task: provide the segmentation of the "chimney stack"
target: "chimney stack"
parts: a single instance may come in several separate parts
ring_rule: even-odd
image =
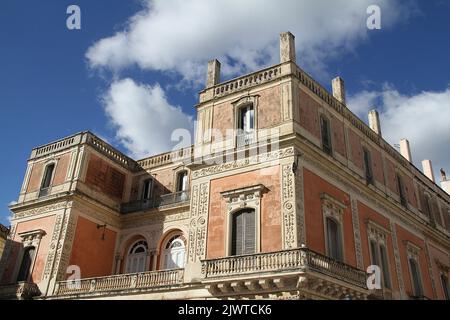
[[[339,101],[344,104],[346,103],[346,99],[345,88],[344,80],[340,77],[338,76],[332,80],[332,88],[333,96]]]
[[[410,162],[412,162],[412,159],[411,154],[409,141],[406,139],[401,139],[400,142],[400,152],[403,157]]]
[[[422,162],[423,172],[428,178],[434,182],[435,182],[435,179],[433,171],[432,164],[431,160],[423,160]]]
[[[280,62],[282,63],[291,61],[292,62],[296,63],[296,58],[295,41],[295,37],[292,33],[288,32],[284,32],[280,34]]]
[[[372,109],[374,110],[369,111],[368,115],[369,125],[370,128],[381,137],[381,126],[379,118],[379,114],[377,110],[376,109]]]
[[[440,171],[441,175],[441,188],[448,194],[450,194],[450,180],[447,179],[446,172],[441,167]]]
[[[220,62],[216,59],[215,59],[208,62],[207,79],[206,84],[206,88],[209,88],[214,86],[220,82],[220,70],[221,66]]]

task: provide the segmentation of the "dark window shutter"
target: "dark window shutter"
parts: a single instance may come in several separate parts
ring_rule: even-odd
[[[231,251],[231,255],[238,255],[256,253],[256,234],[255,215],[255,211],[247,209],[234,214],[232,218],[232,228]]]
[[[28,279],[30,275],[32,262],[35,254],[35,249],[34,247],[30,247],[26,249],[23,256],[21,265],[17,280],[18,282],[23,281],[28,281]]]
[[[326,224],[328,243],[329,256],[334,259],[338,261],[342,261],[343,259],[342,255],[341,240],[340,236],[341,237],[339,229],[339,226],[337,222],[330,218],[326,218]]]
[[[421,284],[419,270],[416,260],[412,259],[409,259],[409,262],[413,280],[414,295],[418,297],[422,296],[423,294],[423,292]]]
[[[375,241],[370,241],[370,248],[372,256],[372,264],[375,265],[379,266],[381,269],[379,257],[378,256],[377,245]]]
[[[384,286],[387,288],[391,288],[390,278],[389,276],[388,259],[386,249],[383,245],[380,245],[381,265],[383,278],[384,282]]]
[[[244,247],[243,254],[251,254],[256,252],[255,243],[256,234],[255,221],[255,214],[254,210],[250,210],[250,211],[245,212],[244,227],[244,244],[243,242]]]

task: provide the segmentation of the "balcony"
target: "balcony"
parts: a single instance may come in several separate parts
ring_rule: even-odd
[[[72,296],[95,295],[107,295],[111,293],[116,294],[120,291],[124,293],[138,291],[148,291],[165,288],[182,284],[184,273],[184,269],[175,269],[171,270],[155,271],[142,273],[117,275],[105,277],[89,278],[77,280],[62,281],[58,282],[53,296]]]
[[[366,283],[367,276],[364,271],[334,260],[328,257],[305,248],[258,254],[237,256],[202,261],[202,272],[209,290],[218,295],[228,295],[233,293],[241,295],[259,292],[303,290],[311,295],[335,299],[339,299],[349,295],[356,299],[366,299],[368,294]]]
[[[160,196],[154,199],[143,199],[136,201],[131,202],[122,204],[120,210],[122,214],[133,213],[133,212],[144,211],[152,209],[166,206],[179,204],[187,202],[190,200],[190,193],[187,191],[182,191],[180,192],[172,193]]]
[[[255,142],[255,133],[253,132],[244,132],[246,133],[241,133],[237,134],[236,138],[237,140],[237,147],[240,148],[251,145],[252,144]]]
[[[37,285],[33,283],[25,282],[19,282],[19,283],[3,286],[0,287],[0,299],[5,300],[27,300],[37,296],[42,295]]]

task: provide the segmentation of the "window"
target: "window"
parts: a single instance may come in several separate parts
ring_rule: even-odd
[[[397,173],[397,183],[399,194],[401,204],[406,207],[407,205],[407,201],[405,195],[404,185],[401,177]]]
[[[188,175],[187,171],[183,171],[179,173],[178,172],[177,179],[176,192],[180,192],[185,191],[187,190],[188,182]]]
[[[238,129],[242,130],[245,133],[250,133],[253,131],[254,127],[254,111],[253,106],[254,105],[251,104],[244,106],[239,109],[239,116]]]
[[[254,120],[255,118],[253,104],[249,104],[242,107],[238,109],[238,126],[237,143],[238,147],[243,146],[250,145],[253,141],[253,133],[255,126]]]
[[[51,164],[47,166],[46,167],[45,172],[43,178],[41,186],[41,189],[47,189],[50,187],[52,180],[55,164]]]
[[[443,274],[442,273],[440,278],[441,280],[442,289],[443,287],[444,296],[446,300],[450,300],[449,279]]]
[[[379,247],[380,251],[381,264],[381,268],[383,277],[383,283],[385,287],[390,289],[391,287],[391,285],[389,273],[389,267],[388,260],[387,251],[384,245],[380,245]]]
[[[126,273],[137,273],[146,271],[147,260],[148,252],[148,246],[146,241],[140,240],[133,245],[130,250],[127,261],[126,269]]]
[[[252,254],[256,252],[256,232],[255,213],[255,209],[244,209],[237,212],[232,215],[232,223],[231,246],[231,255],[235,255]]]
[[[321,116],[320,119],[321,131],[322,147],[323,151],[330,155],[332,154],[332,147],[331,142],[330,127],[329,120],[323,116]]]
[[[22,281],[26,282],[30,280],[29,279],[31,274],[31,269],[35,254],[35,247],[28,247],[26,248],[25,248],[17,279],[18,282],[22,282]]]
[[[373,184],[373,177],[372,166],[371,155],[367,148],[363,148],[364,161],[365,173],[366,182],[369,184]]]
[[[409,258],[409,264],[411,276],[412,280],[413,294],[416,297],[422,297],[423,295],[423,291],[421,281],[420,271],[419,266],[416,259],[412,258]]]
[[[142,195],[142,199],[145,200],[149,200],[152,198],[153,186],[153,181],[152,179],[148,179],[143,182]]]
[[[340,227],[338,223],[333,219],[327,216],[326,220],[327,242],[328,256],[338,261],[343,261],[342,246]]]
[[[167,243],[165,247],[164,254],[164,262],[163,269],[173,269],[184,268],[185,262],[185,244],[180,234],[171,238]]]
[[[372,265],[375,265],[379,267],[381,271],[381,284],[383,288],[391,289],[391,281],[390,277],[389,268],[388,256],[386,247],[387,239],[387,231],[378,225],[371,221],[367,221],[367,230],[369,238],[370,253],[371,261]]]

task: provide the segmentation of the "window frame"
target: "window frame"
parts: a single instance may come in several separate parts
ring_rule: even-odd
[[[325,220],[329,217],[333,219],[337,223],[339,231],[339,239],[340,251],[342,260],[340,262],[346,263],[346,255],[344,233],[344,229],[343,225],[344,221],[344,211],[347,207],[346,205],[326,193],[321,193],[322,207],[322,211],[323,225],[325,245],[325,252],[328,257],[332,257],[330,255],[329,241],[328,239],[327,220]]]
[[[369,184],[374,185],[374,181],[373,168],[372,155],[370,151],[367,147],[363,147],[363,156],[364,170],[366,183]]]
[[[256,222],[257,220],[257,214],[255,209],[246,207],[236,210],[230,214],[231,219],[230,240],[230,252],[229,256],[237,256],[249,254],[256,254],[257,252],[257,231],[258,227]],[[234,235],[236,231],[234,228],[234,224],[235,218],[239,215],[244,213],[251,214],[253,215],[254,231],[254,252],[244,253],[237,254],[237,252],[234,253],[233,241]],[[243,246],[242,252],[243,251],[245,250],[245,246],[246,238],[242,238]],[[244,230],[247,228],[244,225]],[[244,235],[244,237],[246,232],[244,231]]]
[[[331,130],[331,122],[329,118],[322,113],[319,118],[320,129],[321,143],[322,150],[327,154],[331,156],[333,155],[333,146]],[[323,142],[325,142],[324,137],[324,125],[323,127],[324,122],[327,123],[325,127],[327,131],[326,138],[328,141],[328,146]]]
[[[234,131],[235,129],[233,145],[236,148],[241,148],[246,147],[257,142],[258,136],[257,134],[258,130],[258,113],[259,95],[249,95],[240,98],[232,102],[234,110]],[[253,108],[253,127],[252,131],[248,135],[248,144],[247,141],[247,134],[241,132],[240,127],[240,110],[249,106],[250,104]],[[244,137],[244,143],[241,143],[243,135]]]

